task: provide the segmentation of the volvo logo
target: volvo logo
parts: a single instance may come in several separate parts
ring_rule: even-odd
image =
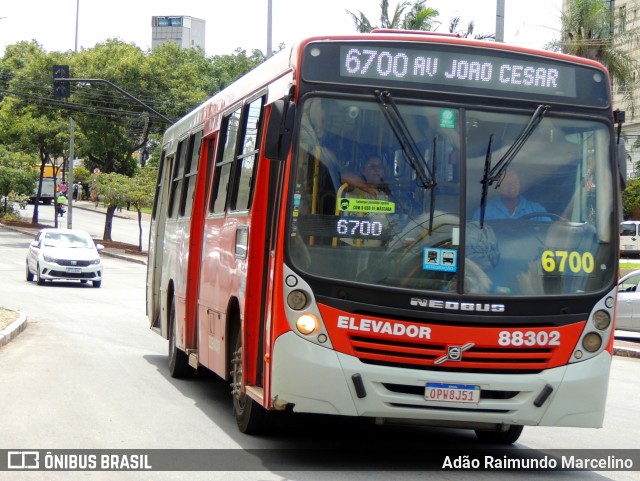
[[[425,307],[435,309],[471,312],[505,312],[505,304],[476,303],[472,302],[467,302],[449,301],[421,298],[410,298],[410,305],[414,307]]]
[[[447,354],[435,360],[434,364],[438,365],[443,363],[447,361],[462,361],[462,353],[475,345],[474,343],[469,342],[462,346],[448,346]]]

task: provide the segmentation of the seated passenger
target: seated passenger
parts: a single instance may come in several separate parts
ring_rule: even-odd
[[[497,188],[499,195],[488,202],[485,209],[484,220],[512,219],[516,219],[532,213],[543,213],[547,211],[541,204],[527,199],[520,194],[520,181],[518,175],[513,171],[507,171],[502,180]],[[473,215],[472,220],[480,220],[480,207]]]

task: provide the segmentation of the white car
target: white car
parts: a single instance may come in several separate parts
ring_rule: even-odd
[[[34,239],[30,244],[26,262],[26,281],[33,281],[35,277],[38,285],[44,285],[45,281],[62,280],[66,281],[79,280],[82,284],[91,281],[94,287],[100,287],[102,282],[103,266],[99,253],[105,247],[100,244],[96,244],[88,233],[81,230],[45,228],[39,231]]]
[[[635,270],[622,277],[619,281],[618,286],[618,290],[615,328],[622,330],[640,332],[640,270]]]

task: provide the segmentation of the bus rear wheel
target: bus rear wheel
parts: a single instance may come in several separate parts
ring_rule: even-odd
[[[175,303],[172,303],[170,312],[169,339],[168,355],[169,359],[169,372],[172,377],[177,378],[183,378],[191,376],[193,374],[193,370],[188,363],[188,357],[185,352],[178,348],[177,343],[177,326],[175,308]]]
[[[233,354],[231,361],[231,385],[233,400],[233,413],[240,431],[246,434],[261,434],[269,431],[272,426],[273,421],[273,417],[272,413],[268,411],[244,393],[243,386],[242,337],[239,326],[235,333],[235,338]]]
[[[489,431],[475,430],[476,437],[484,443],[495,444],[514,444],[520,436],[523,430],[523,425],[511,425],[504,431]]]

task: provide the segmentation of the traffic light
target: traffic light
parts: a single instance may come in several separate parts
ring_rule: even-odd
[[[69,79],[69,65],[53,65],[53,92],[55,98],[68,98],[70,95],[70,83],[67,81],[60,81],[56,79]]]

